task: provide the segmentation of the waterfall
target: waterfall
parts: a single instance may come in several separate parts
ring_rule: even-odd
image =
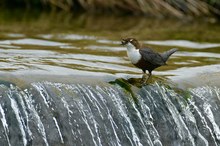
[[[49,81],[43,81],[39,82],[31,82],[25,87],[14,84],[10,84],[0,83],[0,144],[6,146],[36,146],[40,145],[51,146],[117,146],[186,146],[216,146],[220,145],[220,88],[216,87],[207,86],[192,88],[185,90],[178,90],[160,83],[156,83],[139,88],[132,86],[130,92],[117,84],[100,83],[95,85],[83,83],[61,83]]]

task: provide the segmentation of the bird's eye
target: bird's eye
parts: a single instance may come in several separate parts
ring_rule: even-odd
[[[131,42],[134,40],[132,39],[128,40]]]

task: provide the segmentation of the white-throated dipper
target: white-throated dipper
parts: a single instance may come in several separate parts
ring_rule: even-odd
[[[144,73],[142,79],[143,83],[147,82],[150,77],[152,72],[154,69],[166,64],[166,62],[171,55],[178,50],[176,49],[172,49],[167,51],[163,53],[158,53],[149,48],[141,47],[141,46],[137,40],[133,38],[125,38],[127,39],[122,39],[121,43],[127,47],[127,54],[132,64],[141,69],[142,69],[143,73]],[[147,79],[146,78],[146,69],[149,73],[149,75]]]

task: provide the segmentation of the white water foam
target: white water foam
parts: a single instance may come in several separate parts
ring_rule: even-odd
[[[216,122],[215,123],[215,119],[211,109],[211,105],[207,103],[206,102],[203,106],[204,111],[206,115],[211,123],[213,127],[214,133],[216,137],[216,139],[220,141],[220,129]]]
[[[217,142],[216,141],[213,133],[210,127],[209,127],[207,122],[205,118],[202,114],[199,109],[195,104],[195,103],[189,100],[189,103],[198,114],[201,120],[201,121],[204,125],[204,126],[209,132],[211,136],[214,141],[215,145],[218,146]]]
[[[92,129],[91,129],[89,124],[88,123],[87,119],[84,112],[82,112],[84,116],[83,119],[85,122],[89,130],[90,131],[93,138],[93,141],[96,146],[97,144],[95,138],[96,136],[98,140],[98,145],[100,146],[102,145],[101,142],[100,136],[98,130],[98,124],[95,119],[94,114],[93,116],[92,111],[87,101],[83,98],[83,100],[86,104],[89,111],[88,113],[90,114],[89,116],[92,124],[93,124],[95,131],[95,133],[93,133]],[[82,86],[78,85],[81,90],[84,90],[84,92],[87,96],[85,97],[89,97],[88,98],[92,103],[91,95],[89,95],[87,91],[90,89],[87,87],[87,90],[85,90],[86,88]],[[82,107],[83,109],[83,106]]]
[[[43,87],[43,85],[42,87],[40,83],[35,83],[37,84],[32,84],[37,90],[38,92],[39,90],[40,94],[44,101],[45,105],[49,108],[49,103],[48,99],[49,95],[43,91],[45,91],[45,89]]]
[[[168,97],[166,94],[166,92],[167,92],[165,87],[162,87],[162,90],[160,92],[162,96],[162,97],[165,101],[165,105],[169,111],[172,116],[171,116],[173,119],[176,126],[179,138],[185,140],[185,139],[189,139],[191,143],[192,146],[195,146],[195,142],[190,132],[189,131],[189,130],[181,116],[177,110],[175,106],[172,102]],[[185,132],[187,132],[188,138],[185,137]],[[159,84],[157,84],[158,88],[160,88]]]
[[[2,124],[4,128],[5,135],[8,143],[8,146],[11,146],[8,134],[9,134],[8,124],[7,123],[4,111],[0,103],[0,112],[2,116],[1,118]]]
[[[53,117],[54,122],[57,128],[61,141],[61,143],[65,143],[64,142],[61,131],[60,130],[58,123],[55,117]]]
[[[97,92],[97,94],[102,101],[106,110],[107,110],[107,113],[108,117],[107,117],[110,122],[112,130],[113,130],[114,135],[116,139],[116,141],[111,141],[109,141],[113,144],[112,145],[122,146],[121,143],[121,142],[116,131],[117,128],[118,130],[118,127],[116,123],[114,121],[112,116],[110,112],[110,110],[106,104],[106,101],[100,93],[101,92],[105,92],[98,86],[96,86],[96,89],[100,92]],[[127,137],[131,143],[131,139],[127,136]],[[108,133],[108,129],[106,128],[105,129]],[[117,143],[115,144],[114,142],[115,142]]]
[[[26,134],[25,131],[24,127],[22,123],[23,123],[22,120],[23,122],[22,116],[21,118],[19,113],[20,113],[18,106],[16,102],[12,97],[12,93],[10,91],[8,95],[8,96],[11,102],[11,107],[13,110],[15,114],[16,120],[17,118],[18,125],[20,129],[22,137],[23,143],[24,146],[28,145],[27,144]]]
[[[115,90],[110,88],[109,91],[109,96],[113,98],[114,102],[118,108],[119,112],[121,115],[125,120],[129,126],[129,127],[131,131],[133,141],[134,139],[135,144],[132,143],[132,145],[137,146],[143,146],[136,132],[135,133],[135,128],[134,128],[130,119],[126,112],[126,109],[124,109],[122,101],[121,102],[120,97],[115,96],[119,94],[115,93]],[[151,142],[148,143],[153,146],[153,143]]]
[[[28,109],[29,109],[32,114],[32,116],[36,119],[36,123],[38,124],[36,124],[38,128],[38,130],[42,136],[44,143],[45,141],[46,146],[49,146],[47,139],[47,138],[44,126],[40,118],[40,117],[37,112],[32,103],[33,102],[32,95],[29,94],[27,90],[25,90],[24,98],[27,104]]]

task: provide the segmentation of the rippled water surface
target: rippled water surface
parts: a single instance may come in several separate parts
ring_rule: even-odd
[[[174,20],[153,20],[148,18],[112,16],[90,16],[84,15],[76,16],[67,14],[59,13],[36,14],[36,16],[25,14],[19,14],[18,16],[14,13],[3,13],[0,22],[0,73],[23,74],[66,75],[79,75],[105,77],[109,76],[129,78],[130,77],[141,77],[141,70],[134,67],[129,61],[126,54],[126,48],[120,45],[120,39],[124,37],[136,37],[146,46],[151,47],[160,52],[166,51],[171,48],[177,48],[180,50],[172,56],[168,62],[168,65],[157,69],[153,74],[157,76],[165,76],[173,80],[183,80],[192,78],[191,82],[194,83],[194,79],[199,84],[210,76],[214,77],[213,81],[219,80],[220,64],[220,25],[217,23],[212,23],[207,20],[190,21]],[[198,76],[202,78],[197,79]]]

